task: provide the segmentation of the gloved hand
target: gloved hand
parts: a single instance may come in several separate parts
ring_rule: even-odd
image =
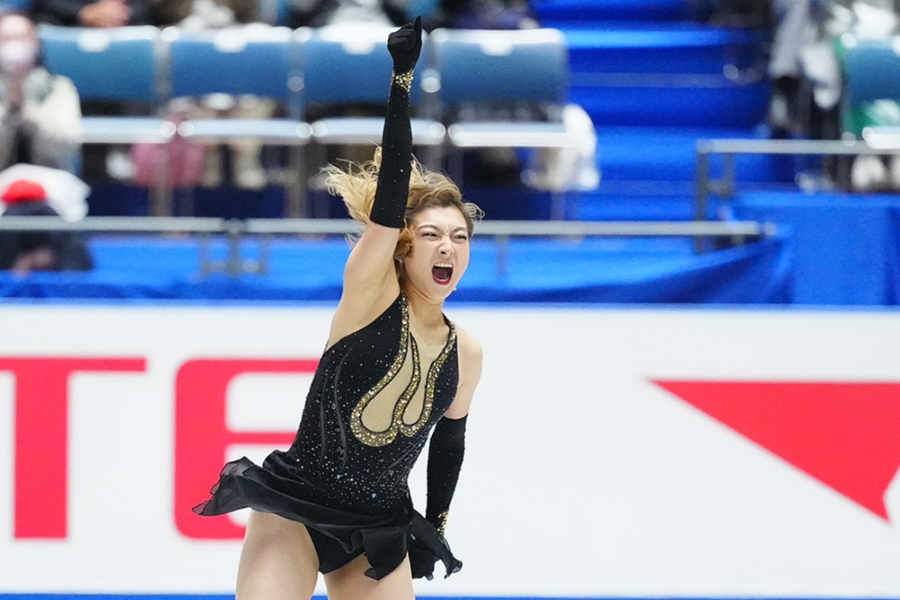
[[[408,552],[413,579],[425,578],[432,581],[435,564],[438,559],[423,543],[415,538],[412,538],[408,545]]]
[[[413,70],[421,52],[422,46],[422,20],[420,15],[413,23],[408,23],[398,30],[390,34],[388,38],[388,48],[393,60],[393,69],[395,73],[405,73]]]
[[[413,579],[424,578],[428,580],[432,580],[434,576],[434,570],[436,563],[440,560],[445,560],[436,555],[425,543],[413,536],[412,535],[408,545],[408,553]],[[438,539],[445,549],[446,561],[452,561],[452,564],[444,563],[447,568],[445,578],[461,570],[463,563],[453,557],[453,556],[446,538],[442,535],[438,534]]]

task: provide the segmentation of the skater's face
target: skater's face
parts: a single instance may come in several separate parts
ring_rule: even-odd
[[[468,266],[469,261],[470,243],[466,219],[457,207],[431,207],[423,210],[414,217],[410,228],[413,234],[412,249],[403,261],[404,274],[408,283],[426,296],[437,299],[444,299],[452,293]]]

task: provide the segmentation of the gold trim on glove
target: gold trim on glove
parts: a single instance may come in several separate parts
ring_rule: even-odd
[[[440,513],[437,518],[438,522],[437,531],[440,535],[445,536],[446,534],[446,528],[448,517],[448,511],[443,511],[445,512]]]
[[[393,72],[391,81],[393,85],[397,85],[403,89],[408,93],[411,91],[413,79],[413,69],[403,73],[399,73]]]

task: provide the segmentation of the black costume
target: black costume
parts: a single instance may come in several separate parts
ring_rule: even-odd
[[[209,500],[193,509],[200,515],[218,515],[248,506],[305,524],[319,555],[321,573],[331,572],[364,553],[372,567],[365,574],[379,580],[398,567],[409,552],[414,577],[431,576],[436,559],[443,561],[449,575],[461,567],[443,537],[443,526],[462,460],[464,420],[441,419],[455,398],[459,375],[457,343],[454,325],[445,318],[449,331],[445,346],[430,366],[420,364],[417,343],[410,331],[408,302],[403,293],[372,323],[336,342],[324,352],[310,388],[297,435],[289,451],[273,451],[259,467],[244,457],[225,466]],[[388,45],[396,63],[385,127],[383,158],[371,220],[390,227],[402,227],[410,177],[411,139],[408,111],[411,74],[421,46],[421,24],[417,21],[415,31],[409,26],[392,35]],[[407,482],[408,475],[436,422],[429,458],[427,520],[413,509]]]

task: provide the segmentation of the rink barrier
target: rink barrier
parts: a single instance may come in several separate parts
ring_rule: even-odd
[[[234,278],[251,273],[266,274],[270,267],[269,242],[272,236],[285,235],[311,236],[359,234],[362,225],[349,219],[260,219],[238,220],[213,218],[171,217],[91,217],[75,222],[67,222],[54,217],[15,217],[0,218],[0,231],[21,232],[31,231],[121,234],[153,233],[158,234],[195,234],[200,236],[199,259],[202,276],[223,271]],[[710,222],[697,220],[661,222],[505,221],[482,222],[477,229],[477,234],[494,238],[497,243],[496,272],[501,277],[507,273],[509,240],[514,237],[556,237],[574,239],[585,237],[651,237],[692,238],[699,253],[703,251],[702,241],[717,238],[730,240],[731,245],[741,245],[753,240],[772,237],[778,232],[773,224],[748,221]],[[246,262],[241,257],[241,246],[246,236],[261,236],[261,249],[258,261]],[[215,261],[210,257],[209,244],[212,235],[228,237],[227,260]]]

